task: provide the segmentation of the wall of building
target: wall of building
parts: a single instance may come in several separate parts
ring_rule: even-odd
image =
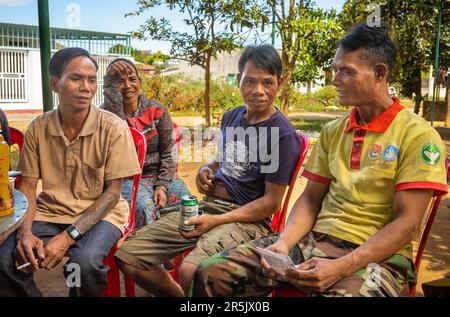
[[[222,53],[218,55],[217,59],[213,59],[211,63],[211,76],[213,80],[227,80],[228,75],[236,75],[238,72],[238,61],[241,55],[242,50],[237,50],[230,53]],[[189,65],[189,62],[180,60],[179,66],[177,72],[195,80],[203,80],[205,75],[205,71],[200,67],[195,65],[193,66]],[[171,72],[172,74],[175,72]]]
[[[25,110],[42,111],[43,107],[42,84],[40,53],[39,51],[29,51],[29,67],[30,71],[29,82],[29,90],[30,96],[29,103],[24,105],[17,105],[17,110]]]
[[[26,50],[27,58],[27,66],[26,70],[27,84],[27,94],[28,98],[27,102],[13,102],[2,100],[0,98],[0,108],[7,113],[39,113],[43,111],[42,85],[41,72],[40,52],[37,50]],[[92,55],[97,60],[99,65],[98,78],[98,89],[95,97],[93,103],[98,106],[103,102],[103,76],[105,75],[107,66],[116,57],[112,56],[98,56]],[[55,107],[58,105],[58,98],[56,94],[54,94],[53,102]],[[134,61],[134,58],[129,57],[130,60]]]

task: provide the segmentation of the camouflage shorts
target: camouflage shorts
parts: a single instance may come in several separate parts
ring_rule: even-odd
[[[260,263],[260,256],[255,246],[264,248],[272,244],[278,239],[278,235],[271,235],[223,252],[202,262],[197,269],[190,291],[190,296],[264,296],[269,294],[275,289],[289,286],[288,284],[271,280],[264,276]],[[362,297],[407,296],[409,287],[415,284],[416,277],[413,265],[409,259],[401,255],[395,255],[380,264],[359,270],[352,275],[341,279],[323,293],[317,294],[307,294],[311,296],[349,297],[355,296]],[[321,233],[313,232],[300,241],[295,247],[291,249],[289,255],[296,265],[314,257],[333,259],[340,258],[355,249],[358,245]]]

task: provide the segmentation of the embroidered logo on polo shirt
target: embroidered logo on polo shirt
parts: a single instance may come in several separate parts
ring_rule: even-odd
[[[378,144],[372,144],[369,153],[369,159],[373,160],[377,160],[381,157],[382,149],[382,145]]]
[[[399,152],[398,148],[392,145],[389,145],[384,152],[384,158],[385,160],[390,162],[396,160],[398,156],[398,152]]]
[[[441,157],[441,153],[439,148],[436,144],[432,143],[428,143],[422,148],[421,155],[422,160],[427,164],[434,166],[435,165],[439,162]]]

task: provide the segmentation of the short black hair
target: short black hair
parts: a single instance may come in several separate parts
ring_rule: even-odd
[[[244,71],[246,63],[250,60],[252,60],[257,68],[262,70],[273,75],[275,75],[279,78],[281,78],[282,70],[282,63],[281,59],[277,50],[270,45],[264,44],[265,45],[254,46],[250,46],[246,47],[240,58],[238,63],[239,71],[242,74]]]
[[[345,50],[352,52],[363,48],[366,52],[366,58],[370,60],[373,63],[383,63],[387,65],[388,69],[388,74],[387,79],[389,79],[394,69],[397,51],[397,47],[389,36],[391,29],[389,25],[385,23],[381,23],[380,26],[375,26],[371,27],[364,23],[360,23],[353,27],[338,44]]]
[[[51,59],[49,65],[49,69],[51,76],[61,77],[64,69],[67,64],[72,60],[77,57],[84,56],[90,59],[94,64],[97,71],[98,69],[98,63],[93,58],[88,51],[81,48],[74,47],[72,48],[68,48],[62,49],[56,52]]]

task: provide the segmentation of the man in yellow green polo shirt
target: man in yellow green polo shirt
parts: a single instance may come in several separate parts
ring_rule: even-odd
[[[359,23],[340,42],[332,65],[335,73],[333,84],[338,92],[341,105],[354,107],[351,114],[326,124],[303,172],[308,181],[306,188],[293,207],[285,229],[281,234],[267,237],[222,253],[202,262],[197,269],[191,291],[194,296],[263,296],[281,285],[289,284],[307,293],[322,296],[404,296],[416,278],[412,257],[411,241],[420,227],[424,214],[433,195],[447,193],[444,147],[438,133],[421,118],[404,108],[396,98],[391,98],[388,93],[388,82],[395,64],[396,47],[389,37],[389,28],[385,25],[375,28]],[[281,271],[262,257],[256,246],[283,255],[289,255],[295,265]]]

